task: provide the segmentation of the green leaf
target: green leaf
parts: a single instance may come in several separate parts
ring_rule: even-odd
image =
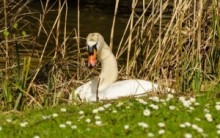
[[[27,35],[25,31],[22,31],[22,36],[25,37]]]
[[[18,25],[17,21],[15,24],[14,22],[13,28],[16,29],[17,29]]]
[[[8,37],[9,35],[9,33],[6,29],[3,33],[4,37]]]

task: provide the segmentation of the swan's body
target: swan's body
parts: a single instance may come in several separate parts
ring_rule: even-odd
[[[121,97],[130,96],[138,96],[147,92],[158,90],[159,86],[149,81],[141,80],[127,80],[115,82],[117,78],[118,74],[117,62],[116,59],[111,50],[105,42],[101,34],[97,33],[90,33],[87,37],[87,43],[88,47],[89,55],[89,66],[95,66],[96,61],[92,61],[95,60],[96,53],[97,53],[99,61],[101,62],[101,72],[99,76],[100,80],[98,88],[98,96],[99,100],[105,100],[116,99]],[[92,101],[96,101],[96,95],[98,82],[97,78],[79,87],[75,90],[75,94],[79,96],[82,101],[86,101],[88,102]],[[70,100],[72,100],[72,95],[70,95]]]
[[[149,81],[141,80],[126,80],[122,81],[119,81],[109,85],[109,86],[102,90],[98,91],[98,94],[99,100],[107,100],[116,99],[121,97],[134,96],[139,96],[146,93],[146,92],[150,92],[154,91],[158,89],[158,85],[153,83]],[[77,88],[75,91],[79,96],[82,101],[86,101],[88,102],[92,101],[96,101],[96,85],[92,85],[94,80],[93,81],[89,81],[89,82]]]

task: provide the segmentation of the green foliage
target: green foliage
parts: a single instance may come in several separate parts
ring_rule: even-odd
[[[22,31],[22,36],[25,37],[27,35],[25,31]]]
[[[76,105],[67,106],[67,105],[53,107],[36,110],[28,110],[21,114],[17,113],[0,114],[0,128],[1,126],[0,137],[16,138],[17,137],[33,137],[35,136],[52,138],[55,137],[90,137],[95,138],[104,137],[108,138],[117,137],[149,137],[153,134],[156,137],[168,137],[172,138],[179,137],[185,137],[186,134],[190,134],[194,137],[219,137],[217,125],[220,123],[219,109],[216,108],[220,101],[215,95],[220,94],[213,91],[212,93],[207,93],[201,96],[195,98],[194,102],[191,98],[192,104],[189,106],[184,105],[177,97],[166,101],[167,97],[160,97],[160,102],[153,101],[145,97],[141,100],[147,103],[142,103],[132,98],[127,99],[127,98],[109,102],[105,102],[86,104],[81,103]],[[150,112],[149,116],[145,116],[144,112],[147,108]],[[158,106],[158,109],[154,109],[152,105]],[[143,124],[147,124],[148,127],[144,128]],[[208,116],[211,116],[212,120],[209,120]],[[190,100],[190,97],[186,98],[186,100]],[[160,133],[163,131],[164,129],[164,133]]]
[[[18,23],[16,23],[18,22],[14,23],[13,27],[14,29],[18,29]]]
[[[192,80],[192,89],[195,91],[199,92],[201,90],[202,76],[200,70],[196,69],[196,71],[194,73]]]
[[[1,87],[3,88],[3,92],[1,96],[3,100],[4,98],[4,103],[1,108],[1,110],[7,109],[8,110],[12,110],[13,108],[13,92],[11,88],[11,86],[7,80],[3,81],[1,85],[2,85]]]
[[[23,105],[24,107],[24,102],[25,100],[22,101],[23,94],[27,94],[25,93],[27,89],[27,86],[28,78],[30,67],[31,59],[30,57],[28,58],[24,58],[23,65],[22,69],[21,67],[21,72],[16,71],[17,77],[16,81],[15,79],[15,84],[14,84],[16,91],[16,92],[18,95],[18,97],[15,97],[16,100],[14,108],[15,110],[19,109],[19,110],[24,108]]]
[[[3,90],[3,94],[1,95],[4,103],[5,103],[3,107],[2,106],[2,110],[12,110],[12,109],[16,110],[20,109],[19,110],[23,109],[24,104],[22,104],[26,101],[22,99],[25,92],[26,92],[28,84],[29,78],[30,65],[31,61],[31,57],[24,57],[22,58],[20,54],[19,53],[19,44],[17,43],[18,39],[16,38],[20,36],[20,32],[18,22],[15,22],[11,31],[10,29],[11,33],[7,30],[4,31],[3,34],[5,38],[12,38],[12,39],[13,44],[15,47],[15,52],[11,52],[14,53],[15,53],[15,60],[12,61],[12,59],[6,59],[9,61],[5,61],[9,63],[13,61],[16,66],[15,68],[12,68],[12,70],[8,70],[6,76],[6,77],[1,76],[1,83]],[[24,37],[26,36],[26,32],[24,31],[21,32],[22,36]],[[20,62],[20,59],[23,59],[23,61],[24,62]],[[22,67],[20,64],[21,63],[24,65]],[[8,43],[11,45],[12,43]],[[13,55],[8,55],[11,56]]]
[[[8,37],[9,36],[9,32],[6,30],[5,29],[3,33],[4,37]]]

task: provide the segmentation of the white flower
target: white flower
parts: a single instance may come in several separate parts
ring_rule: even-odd
[[[124,129],[126,130],[129,129],[129,125],[124,125]]]
[[[107,109],[108,108],[111,106],[111,103],[109,103],[102,106]]]
[[[147,103],[145,100],[139,98],[135,100],[139,101],[138,102],[144,105],[148,104]]]
[[[106,109],[103,107],[99,107],[98,110],[100,111],[104,111]]]
[[[195,106],[199,106],[201,104],[197,102],[194,103]]]
[[[194,103],[196,100],[194,97],[192,97],[188,100],[190,100],[190,102]]]
[[[182,103],[184,107],[190,107],[192,103],[191,101],[194,101],[193,97],[191,100],[186,100],[185,97],[179,97],[179,99]]]
[[[209,109],[205,108],[204,111],[205,113],[209,113],[210,112]]]
[[[79,121],[85,117],[86,116],[80,116],[78,120]]]
[[[58,117],[58,114],[57,113],[53,113],[52,116],[54,117]]]
[[[201,121],[201,119],[199,118],[195,118],[196,121]]]
[[[199,127],[198,129],[197,127],[197,132],[199,133],[203,133],[205,131],[203,129]]]
[[[183,96],[179,97],[179,100],[182,101],[180,102],[185,101],[185,97],[181,97]]]
[[[216,110],[219,111],[220,111],[220,105],[218,104],[216,105],[215,106]]]
[[[150,132],[146,135],[149,137],[154,137],[154,134]]]
[[[158,131],[158,134],[162,135],[163,133],[164,135],[165,131],[166,130],[162,129]]]
[[[215,105],[220,105],[220,101],[215,103],[217,104]]]
[[[117,107],[121,107],[124,103],[123,102],[119,102],[116,106]]]
[[[185,125],[188,127],[192,126],[191,125],[191,123],[189,122],[185,122]]]
[[[205,118],[206,118],[208,122],[212,122],[213,120],[211,114],[207,113],[205,114]]]
[[[23,122],[21,123],[20,124],[21,127],[26,127],[28,124],[28,122]]]
[[[1,132],[2,128],[0,125],[0,130]]]
[[[97,109],[93,109],[92,113],[93,112],[95,114],[99,112],[99,110]]]
[[[159,106],[152,104],[149,105],[152,109],[157,110],[159,109]]]
[[[170,105],[169,108],[171,110],[175,110],[176,107],[172,105]]]
[[[191,109],[191,111],[195,109],[195,108],[190,106],[189,109],[190,111]]]
[[[220,130],[217,130],[217,134],[220,135]]]
[[[168,93],[167,98],[171,99],[175,97],[171,94],[169,94]]]
[[[50,119],[50,116],[44,116],[43,114],[42,118],[43,120]]]
[[[91,121],[91,119],[87,118],[85,121],[85,122],[90,123]]]
[[[149,97],[149,99],[155,102],[160,102],[160,101],[159,97],[155,96],[151,97]]]
[[[113,110],[112,113],[117,113],[117,110]]]
[[[148,128],[148,124],[144,122],[139,122],[138,125],[139,126],[143,128]]]
[[[191,106],[191,102],[188,100],[184,100],[186,101],[182,101],[184,107],[190,107]]]
[[[216,128],[220,130],[220,124],[218,124],[217,123]]]
[[[101,117],[97,115],[94,117],[96,120],[99,120]]]
[[[166,100],[167,101],[169,101],[175,97],[171,94],[168,94]]]
[[[102,124],[102,121],[98,120],[94,123],[99,126],[100,125]]]
[[[91,111],[95,114],[101,111],[104,111],[106,109],[104,107],[100,107],[98,108],[92,110],[94,111]]]
[[[6,119],[7,122],[10,123],[12,122],[12,119]]]
[[[160,102],[164,104],[165,105],[166,105],[166,101],[164,99],[160,99]]]
[[[80,110],[82,111],[79,111],[79,114],[82,115],[84,114],[84,111]]]
[[[60,124],[59,127],[62,128],[66,128],[66,125],[64,124]]]
[[[36,135],[32,138],[40,138],[40,136]]]
[[[77,127],[76,125],[72,125],[71,128],[72,129],[74,130],[78,128]]]
[[[184,124],[180,124],[181,129],[182,128],[185,128],[187,126]]]
[[[130,109],[130,106],[126,106],[126,109]]]
[[[143,110],[144,117],[145,116],[150,116],[151,113],[150,110],[147,109]]]
[[[158,125],[160,127],[165,127],[165,123],[161,122],[159,122]]]
[[[70,121],[66,121],[67,126],[68,125],[72,125],[72,122]]]
[[[196,130],[199,128],[196,124],[192,124],[192,128]]]
[[[65,108],[61,108],[60,111],[62,112],[66,112],[68,110]]]
[[[186,138],[192,138],[192,134],[188,133],[187,133],[183,136]]]

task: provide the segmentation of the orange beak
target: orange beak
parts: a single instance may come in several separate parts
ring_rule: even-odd
[[[88,62],[88,67],[94,67],[96,64],[96,58],[97,52],[94,48],[93,50],[93,54],[91,56],[89,53]]]

